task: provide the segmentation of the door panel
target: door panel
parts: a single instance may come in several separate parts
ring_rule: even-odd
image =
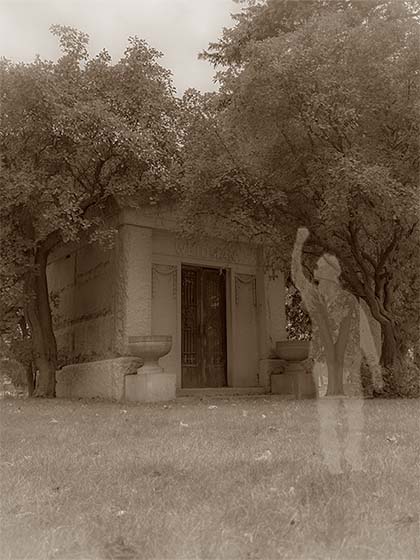
[[[210,387],[218,387],[226,385],[226,331],[225,318],[226,314],[225,295],[225,273],[216,269],[202,269],[202,348],[203,346],[202,368],[205,386]]]
[[[182,387],[196,387],[195,383],[200,379],[201,369],[200,322],[200,298],[199,289],[200,285],[199,278],[199,269],[187,268],[183,267],[182,272],[181,295],[182,293],[182,352],[181,356],[182,364]]]
[[[182,270],[182,387],[218,387],[227,385],[226,364],[226,296],[225,292],[226,278],[225,271],[217,269],[185,266]]]

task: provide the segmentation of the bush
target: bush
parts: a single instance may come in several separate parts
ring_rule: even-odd
[[[400,362],[399,365],[392,369],[379,366],[371,368],[364,358],[362,361],[360,371],[361,375],[361,381],[364,395],[369,397],[396,398],[420,398],[420,369],[412,360],[408,359]],[[377,376],[382,376],[383,384],[383,389],[379,390],[374,378]]]
[[[379,392],[374,381],[375,373],[363,359],[361,366],[361,378],[364,396],[387,398],[420,398],[420,368],[411,360],[407,359],[402,361],[394,368],[387,368],[379,366],[379,373],[382,377],[383,383],[383,389]]]
[[[16,360],[12,359],[2,359],[0,362],[0,378],[5,381],[9,380],[16,387],[23,387],[27,385],[26,371],[24,366]]]
[[[384,375],[386,382],[386,389],[390,396],[405,398],[420,398],[420,369],[411,359],[405,359],[397,367],[392,370],[388,369],[384,370]]]

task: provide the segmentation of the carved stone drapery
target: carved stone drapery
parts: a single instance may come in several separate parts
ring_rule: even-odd
[[[239,302],[239,288],[241,284],[246,285],[252,285],[252,291],[253,303],[256,307],[257,302],[256,291],[256,279],[255,275],[245,274],[240,274],[236,273],[235,276],[235,303],[238,304]]]
[[[154,298],[156,294],[156,283],[158,276],[168,276],[172,277],[172,294],[175,299],[177,295],[177,267],[174,265],[152,264],[152,298]]]

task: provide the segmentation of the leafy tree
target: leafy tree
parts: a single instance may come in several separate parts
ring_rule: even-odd
[[[285,300],[286,316],[286,330],[289,339],[296,340],[311,340],[312,328],[310,318],[302,302],[302,299],[298,289],[294,285],[290,277],[288,277],[286,283],[286,296]]]
[[[22,284],[17,282],[12,289],[6,285],[1,294],[0,301],[0,362],[2,366],[0,370],[7,366],[7,377],[11,378],[15,386],[26,386],[29,395],[32,395],[34,388],[34,379],[32,351],[30,332],[24,314],[22,306],[25,298],[22,289]],[[25,373],[25,379],[22,379],[21,373],[22,369]]]
[[[0,139],[1,155],[0,218],[2,223],[0,245],[0,271],[4,290],[1,298],[8,299],[20,283],[26,296],[22,304],[33,344],[33,357],[37,373],[36,396],[54,396],[57,349],[52,324],[46,269],[49,254],[55,246],[87,235],[92,242],[109,238],[112,234],[105,218],[117,200],[155,204],[161,197],[172,197],[175,191],[169,180],[169,170],[177,158],[178,146],[177,121],[178,109],[169,72],[158,64],[159,53],[137,37],[129,39],[128,46],[121,60],[113,65],[106,49],[92,59],[87,52],[88,36],[70,27],[52,26],[52,33],[58,37],[63,54],[56,63],[37,58],[30,64],[13,63],[3,59],[0,64],[1,96]]]
[[[369,17],[377,15],[384,18],[393,18],[397,12],[402,17],[411,17],[420,15],[420,6],[418,0],[401,0],[401,9],[394,0],[306,0],[302,1],[290,0],[234,0],[239,4],[244,6],[240,12],[232,15],[232,19],[236,22],[233,28],[225,28],[220,39],[216,42],[210,43],[209,48],[200,55],[203,59],[209,60],[215,67],[224,67],[227,74],[241,70],[247,58],[247,50],[252,43],[259,42],[275,37],[282,33],[289,33],[294,32],[312,18],[321,16],[333,11],[351,13],[351,24],[358,25]],[[223,72],[219,75],[223,78]]]
[[[295,2],[266,0],[249,4],[233,29],[227,31],[205,56],[215,63],[226,65],[219,75],[221,90],[218,95],[200,98],[188,92],[184,102],[195,107],[195,119],[191,118],[188,138],[186,142],[185,197],[189,215],[214,206],[216,214],[232,222],[255,239],[265,240],[278,250],[279,255],[290,254],[296,229],[305,224],[312,234],[304,248],[310,257],[327,252],[339,258],[344,286],[355,296],[364,300],[382,329],[381,364],[393,370],[414,343],[420,314],[418,296],[419,281],[418,168],[418,114],[420,55],[418,47],[419,26],[414,2]],[[289,10],[289,28],[277,23],[270,10],[284,15]]]

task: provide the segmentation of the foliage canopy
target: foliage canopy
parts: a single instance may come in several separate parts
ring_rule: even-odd
[[[37,58],[30,64],[15,63],[2,59],[0,64],[1,100],[0,131],[1,167],[0,190],[0,217],[2,224],[0,244],[0,273],[3,286],[2,303],[6,314],[20,301],[30,324],[35,350],[34,358],[40,372],[47,371],[44,386],[37,389],[39,394],[53,394],[53,380],[56,363],[56,346],[51,324],[51,314],[45,270],[49,252],[59,243],[78,240],[83,235],[92,240],[108,241],[113,232],[107,219],[118,201],[142,204],[155,204],[160,200],[174,197],[176,190],[170,178],[170,169],[178,161],[179,135],[177,124],[178,107],[169,72],[158,64],[160,53],[136,37],[130,38],[123,57],[114,65],[106,49],[91,59],[87,52],[88,36],[72,28],[55,25],[50,29],[59,40],[63,55],[55,63]],[[28,297],[22,302],[22,293]]]
[[[190,209],[214,206],[216,214],[229,218],[256,239],[263,239],[278,249],[280,254],[289,254],[297,227],[308,226],[312,233],[305,250],[311,256],[328,252],[339,257],[345,287],[367,303],[373,316],[380,322],[383,334],[382,363],[390,367],[415,342],[416,325],[420,315],[418,297],[419,279],[418,226],[419,121],[418,112],[420,61],[418,16],[415,12],[417,2],[322,2],[296,2],[268,0],[264,2],[249,2],[236,19],[236,26],[225,31],[219,42],[212,44],[204,56],[223,69],[217,74],[221,85],[219,94],[200,97],[190,92],[184,102],[196,105],[195,119],[191,119],[186,168],[185,194]],[[200,189],[192,188],[199,181]]]

